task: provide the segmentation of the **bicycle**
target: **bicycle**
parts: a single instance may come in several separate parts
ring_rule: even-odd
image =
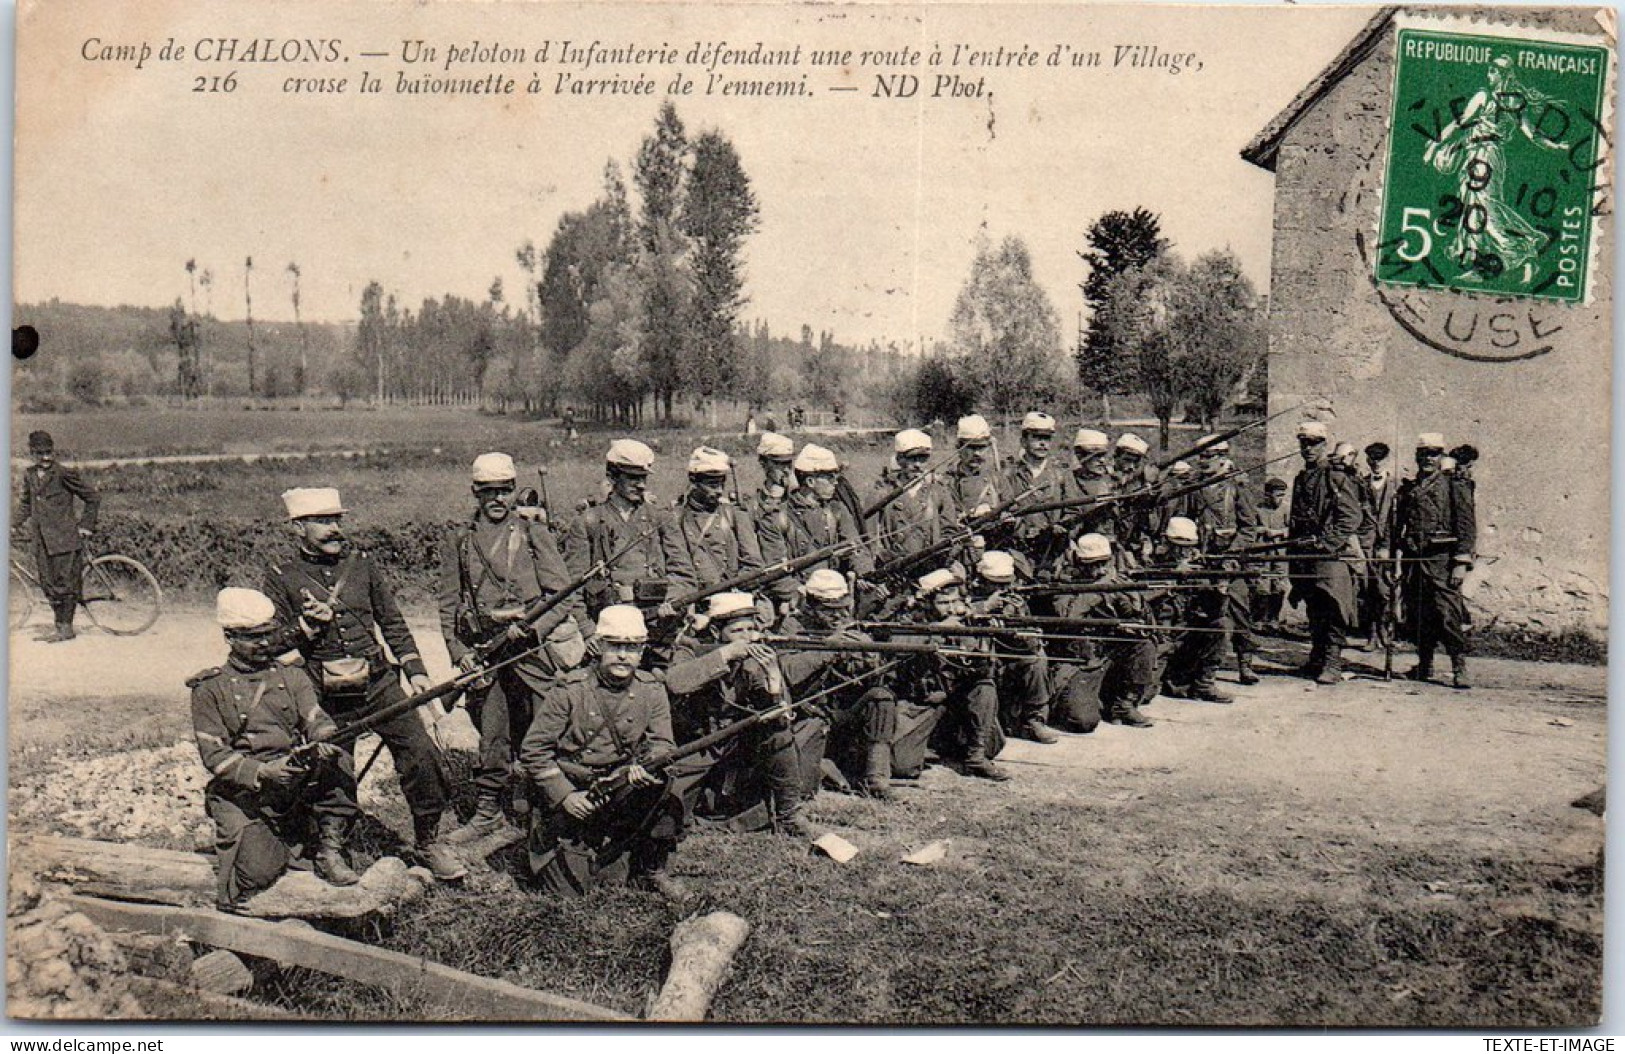
[[[81,574],[80,605],[94,625],[112,634],[124,636],[142,633],[154,624],[162,612],[163,596],[157,579],[144,564],[131,557],[114,553],[93,554],[87,548]],[[36,606],[46,602],[38,576],[16,556],[11,555],[8,595],[8,626],[14,631],[26,625]]]

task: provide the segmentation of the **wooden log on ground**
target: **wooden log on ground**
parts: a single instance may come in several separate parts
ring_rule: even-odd
[[[627,1016],[594,1004],[452,969],[428,960],[378,948],[314,930],[194,908],[128,903],[71,895],[64,900],[105,929],[180,934],[195,942],[317,971],[386,989],[407,1001],[439,1009],[449,1019],[469,1019],[485,1022],[526,1021],[627,1021]]]
[[[206,992],[223,995],[239,995],[251,989],[254,983],[253,973],[235,953],[221,949],[216,949],[196,959],[189,970],[189,981],[193,987]]]
[[[649,1021],[704,1021],[713,998],[723,982],[734,958],[750,932],[750,924],[744,919],[729,912],[715,912],[707,915],[686,919],[675,928],[671,938],[671,964],[666,981],[647,1014]]]
[[[64,882],[101,894],[186,906],[213,906],[217,893],[212,860],[199,854],[95,840],[45,835],[19,836],[13,844],[13,869],[24,869],[43,878]],[[433,879],[424,868],[409,868],[396,857],[383,857],[366,870],[359,884],[349,887],[332,887],[310,872],[289,871],[271,887],[249,899],[242,914],[266,918],[303,917],[325,919],[349,919],[392,913],[401,905],[420,898]]]

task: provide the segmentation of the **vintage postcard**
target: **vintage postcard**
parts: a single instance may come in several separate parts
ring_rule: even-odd
[[[34,1],[17,11],[5,1013],[18,1030],[57,1020],[405,1021],[1589,1029],[1601,1019],[1614,227],[1615,12],[1595,7],[1060,4]]]

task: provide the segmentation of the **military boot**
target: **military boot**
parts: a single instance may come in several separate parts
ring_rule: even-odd
[[[1469,690],[1471,686],[1468,676],[1466,656],[1462,655],[1451,656],[1452,668],[1452,687],[1458,690]]]
[[[1432,651],[1424,651],[1418,650],[1418,660],[1416,666],[1405,675],[1408,679],[1419,682],[1429,681],[1433,676],[1434,655]]]
[[[414,816],[416,851],[437,881],[447,882],[456,881],[466,878],[468,873],[466,866],[450,845],[440,839],[438,833],[441,817],[437,814],[432,816]]]
[[[1327,686],[1341,684],[1343,665],[1341,656],[1328,656],[1324,669],[1315,679],[1317,684]]]
[[[785,795],[773,794],[774,820],[775,831],[790,837],[811,841],[821,837],[824,832],[807,818],[803,802],[798,795],[791,794]]]
[[[481,793],[477,800],[476,811],[467,823],[454,830],[446,840],[452,844],[464,844],[475,841],[496,833],[504,827],[506,822],[499,797],[495,794]]]
[[[1238,683],[1244,686],[1252,686],[1260,683],[1260,679],[1253,667],[1251,654],[1241,654],[1237,656],[1238,676]]]
[[[1132,702],[1126,702],[1115,705],[1108,716],[1109,721],[1129,727],[1144,728],[1154,726],[1154,721],[1146,715]]]
[[[1218,689],[1215,683],[1208,681],[1200,681],[1194,684],[1186,697],[1191,700],[1207,702],[1217,704],[1230,704],[1234,702],[1234,697]]]
[[[1019,734],[1022,738],[1042,744],[1049,745],[1059,742],[1059,735],[1038,718],[1032,718],[1022,724]]]
[[[72,622],[56,622],[52,633],[42,638],[46,642],[51,643],[71,641],[77,637]]]
[[[333,886],[344,887],[356,885],[361,878],[348,864],[344,855],[346,836],[345,826],[341,822],[321,823],[319,844],[315,857],[315,866],[317,875]]]
[[[964,774],[981,778],[996,782],[1005,782],[1011,779],[1010,774],[987,757],[985,750],[978,744],[968,751],[962,766]]]
[[[867,752],[864,776],[861,785],[861,791],[865,796],[882,801],[894,801],[895,797],[890,788],[891,766],[891,752],[889,744],[882,742],[870,744]]]

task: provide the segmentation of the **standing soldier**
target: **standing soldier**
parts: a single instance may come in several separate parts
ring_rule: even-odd
[[[889,786],[892,775],[892,743],[898,727],[898,701],[891,690],[869,679],[883,668],[877,654],[786,649],[779,650],[779,661],[792,697],[799,701],[827,691],[821,708],[830,716],[828,754],[847,772],[856,774],[863,795],[881,800],[894,800]],[[780,631],[787,636],[868,644],[870,635],[854,627],[854,603],[847,577],[827,568],[814,571],[800,588],[800,608],[785,619]]]
[[[1287,564],[1274,561],[1265,563],[1253,597],[1253,620],[1256,627],[1266,632],[1276,632],[1290,581]],[[1259,518],[1258,535],[1260,542],[1280,542],[1288,538],[1286,495],[1289,487],[1283,479],[1272,477],[1265,482],[1262,498],[1257,507]]]
[[[544,523],[514,514],[516,468],[509,454],[492,452],[478,456],[471,465],[471,489],[477,505],[472,519],[451,529],[442,547],[438,597],[441,630],[452,661],[464,672],[481,662],[476,646],[502,639],[484,658],[495,663],[534,648],[528,656],[497,671],[486,684],[467,690],[469,715],[481,737],[475,774],[476,812],[467,825],[452,835],[454,841],[467,841],[494,833],[504,825],[501,795],[507,790],[521,739],[531,724],[535,699],[550,688],[554,677],[580,663],[592,628],[578,596],[566,601],[561,620],[542,648],[523,618],[528,607],[569,586],[569,576],[551,531]],[[520,792],[513,801],[514,812],[524,815],[530,804]]]
[[[763,472],[763,481],[759,489],[746,500],[747,509],[755,523],[759,550],[765,564],[772,564],[784,560],[784,536],[788,527],[785,509],[788,498],[794,487],[792,465],[795,449],[793,441],[776,433],[766,432],[761,434],[757,449],[758,462]]]
[[[1392,601],[1395,584],[1391,561],[1393,544],[1394,504],[1398,490],[1398,478],[1389,465],[1390,448],[1385,443],[1373,442],[1364,449],[1368,470],[1362,478],[1363,496],[1371,513],[1370,523],[1361,534],[1362,548],[1368,559],[1361,597],[1360,621],[1363,634],[1377,647],[1388,647],[1386,637],[1390,629],[1387,616]]]
[[[647,478],[654,462],[654,452],[643,443],[628,439],[612,441],[606,456],[606,474],[610,493],[606,500],[583,511],[571,522],[564,539],[564,556],[571,578],[580,577],[599,562],[614,556],[640,536],[644,542],[625,553],[583,589],[588,612],[594,616],[608,605],[663,600],[668,578],[664,538],[669,526],[665,518],[647,504]]]
[[[837,558],[819,564],[859,578],[874,570],[873,557],[862,541],[860,530],[848,508],[835,499],[841,465],[832,451],[808,443],[795,458],[794,467],[799,484],[786,505],[786,526],[782,559],[796,559],[840,543],[852,543],[851,548]],[[795,598],[800,579],[786,575],[771,586],[781,607],[788,607]],[[817,567],[802,571],[802,579]]]
[[[1071,478],[1068,482],[1066,498],[1100,498],[1100,503],[1084,507],[1069,515],[1072,537],[1085,533],[1098,533],[1110,539],[1116,535],[1117,511],[1109,500],[1117,491],[1117,483],[1113,476],[1109,452],[1109,439],[1105,433],[1094,429],[1079,429],[1073,442],[1074,462]]]
[[[1155,491],[1160,475],[1155,465],[1147,463],[1148,443],[1133,433],[1122,433],[1113,445],[1113,477],[1117,494],[1125,498],[1117,504],[1115,522],[1119,554],[1131,565],[1141,563],[1149,554],[1156,540],[1158,508]]]
[[[667,538],[666,566],[671,583],[683,591],[712,587],[742,574],[758,571],[763,567],[756,529],[748,512],[724,500],[731,461],[727,453],[703,445],[692,452],[688,467],[689,487],[673,515]]]
[[[1230,475],[1235,467],[1227,456],[1231,448],[1226,440],[1205,446],[1197,457],[1199,478],[1215,480],[1190,495],[1190,518],[1196,522],[1203,554],[1211,559],[1210,567],[1222,567],[1222,557],[1233,549],[1249,547],[1258,541],[1259,519],[1255,506],[1243,487],[1243,479]],[[1253,668],[1253,658],[1259,648],[1251,617],[1252,588],[1247,578],[1233,562],[1229,567],[1239,573],[1223,585],[1223,628],[1228,631],[1237,662],[1239,684],[1256,685],[1260,681]],[[1207,442],[1215,437],[1208,436],[1200,442]]]
[[[1417,667],[1407,675],[1416,680],[1430,679],[1436,647],[1442,643],[1452,662],[1454,688],[1469,689],[1467,666],[1470,620],[1461,588],[1473,565],[1476,543],[1476,498],[1470,485],[1440,468],[1446,446],[1439,433],[1425,433],[1418,437],[1416,452],[1417,476],[1401,484],[1396,500],[1396,543],[1409,562],[1405,578],[1407,611],[1412,623],[1418,657]]]
[[[955,514],[961,521],[984,515],[1000,503],[997,475],[990,454],[992,435],[989,425],[981,415],[970,415],[959,419],[956,430],[957,456],[947,475],[947,487],[953,498]]]
[[[28,443],[34,463],[24,474],[22,498],[13,523],[18,529],[32,519],[31,536],[38,578],[54,613],[54,633],[42,639],[48,642],[63,642],[76,638],[73,623],[80,599],[83,543],[95,530],[100,501],[97,491],[73,469],[56,462],[52,435],[39,429],[29,434]],[[77,517],[74,512],[75,498],[82,506]]]
[[[222,911],[236,911],[251,894],[268,887],[295,861],[306,858],[312,825],[316,828],[315,869],[332,886],[354,886],[360,879],[344,859],[346,843],[357,813],[353,765],[347,751],[324,742],[338,732],[334,722],[320,707],[310,681],[301,670],[275,661],[283,640],[275,606],[266,595],[251,589],[225,588],[217,596],[216,615],[231,651],[227,665],[206,670],[188,680],[195,740],[211,779],[205,789],[205,806],[216,830],[217,902]],[[308,763],[294,757],[294,749],[308,743],[319,744]]]
[[[748,712],[770,709],[785,699],[787,688],[777,655],[762,640],[756,599],[747,593],[725,592],[710,597],[705,631],[678,644],[665,682],[674,699],[674,730],[685,743],[716,731]],[[712,798],[703,808],[733,819],[741,829],[754,830],[771,824],[783,833],[812,840],[819,834],[803,814],[803,803],[817,792],[828,725],[819,717],[805,714],[754,729],[696,758],[694,767],[705,766],[709,770],[688,794],[692,806],[700,795]],[[765,801],[766,814],[754,808]]]
[[[1347,632],[1358,616],[1350,558],[1350,544],[1364,516],[1354,477],[1334,465],[1329,456],[1329,436],[1325,423],[1307,420],[1298,426],[1297,435],[1304,466],[1294,480],[1288,523],[1291,555],[1311,558],[1292,562],[1293,586],[1289,596],[1293,603],[1304,602],[1311,635],[1311,649],[1307,664],[1297,672],[1326,686],[1340,683]]]
[[[595,627],[600,649],[595,665],[566,673],[540,700],[521,749],[522,767],[547,806],[532,813],[530,867],[549,891],[562,897],[580,896],[593,886],[641,881],[673,901],[687,895],[680,882],[667,874],[666,865],[682,835],[682,808],[660,776],[644,769],[640,763],[674,746],[668,697],[657,676],[640,669],[648,634],[641,611],[629,605],[610,605],[600,612]],[[595,780],[627,765],[627,796],[599,805],[587,792]]]
[[[366,553],[351,549],[344,532],[339,492],[332,488],[295,488],[281,494],[298,547],[295,560],[268,567],[263,587],[286,627],[285,644],[300,651],[325,711],[343,726],[370,710],[391,705],[405,698],[399,679],[403,672],[415,692],[432,687],[420,651],[391,591]],[[412,818],[416,850],[438,880],[453,881],[466,877],[466,868],[439,836],[440,821],[451,796],[441,756],[426,727],[422,712],[406,712],[377,728],[378,735],[390,752]],[[390,652],[388,657],[378,640],[380,633]]]
[[[1006,463],[1002,484],[1003,494],[1031,496],[1023,504],[1038,504],[1061,500],[1065,491],[1065,471],[1050,459],[1057,424],[1054,417],[1035,410],[1024,417],[1021,429],[1021,452]],[[1066,546],[1065,511],[1054,511],[1020,518],[1014,526],[1011,545],[1030,561],[1035,572],[1047,570]]]
[[[932,455],[933,441],[926,432],[907,428],[894,436],[894,448],[897,472],[894,478],[881,480],[879,490],[887,491],[907,483],[909,487],[878,513],[877,531],[879,554],[883,560],[892,560],[912,555],[937,543],[956,527],[956,508],[952,496],[936,473],[925,472]]]

